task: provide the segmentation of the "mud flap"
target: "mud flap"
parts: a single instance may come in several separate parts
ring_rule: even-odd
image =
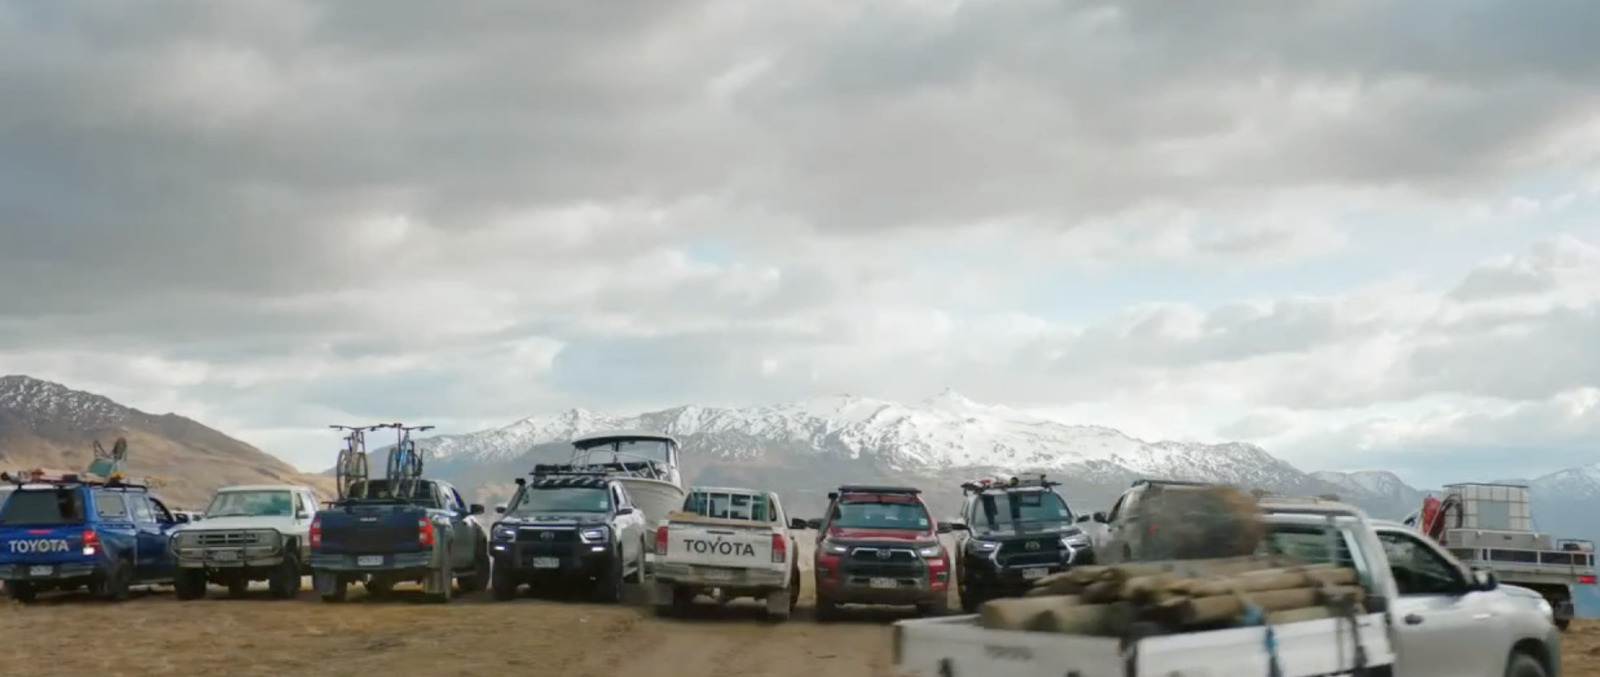
[[[674,597],[674,585],[667,583],[657,581],[651,588],[651,597],[650,602],[655,605],[659,605],[664,606],[672,604]]]
[[[447,569],[432,571],[424,580],[424,593],[428,595],[448,595],[451,591],[453,580],[452,572]]]
[[[314,572],[313,577],[313,589],[319,594],[325,595],[334,593],[337,587],[339,579],[339,575],[331,572]]]
[[[787,617],[790,613],[790,598],[789,591],[785,589],[776,589],[768,592],[766,596],[766,612],[769,616],[778,617]]]

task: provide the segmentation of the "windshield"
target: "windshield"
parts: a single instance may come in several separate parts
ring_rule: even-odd
[[[993,525],[1012,522],[1031,523],[1052,523],[1071,522],[1073,518],[1071,511],[1064,501],[1058,494],[1048,491],[1013,491],[1002,494],[984,494],[981,498],[981,513],[989,525]]]
[[[879,500],[871,499],[853,499],[848,501],[842,501],[836,504],[831,519],[831,526],[841,528],[929,530],[930,522],[927,512],[920,503],[898,499]]]
[[[247,517],[270,516],[292,516],[294,512],[294,502],[290,492],[273,490],[230,491],[217,494],[206,509],[205,517],[212,518],[243,516]]]
[[[706,517],[761,521],[770,521],[768,514],[768,502],[765,497],[742,493],[718,492],[694,492],[686,499],[683,507],[685,511]]]
[[[556,487],[540,488],[531,486],[520,490],[507,510],[507,514],[526,516],[555,513],[609,513],[612,507],[609,489],[605,487]]]
[[[625,440],[585,447],[581,450],[589,456],[587,462],[610,462],[613,454],[625,454],[617,457],[618,461],[648,460],[664,464],[670,463],[669,444],[662,440]]]
[[[81,524],[85,517],[84,493],[75,488],[69,489],[33,489],[15,490],[0,510],[0,526],[40,526]]]
[[[391,498],[390,483],[388,479],[372,479],[365,481],[359,481],[351,483],[350,497],[355,499],[370,498]],[[432,482],[424,480],[416,482],[410,496],[402,497],[412,503],[435,509],[443,508],[439,501],[439,497]]]

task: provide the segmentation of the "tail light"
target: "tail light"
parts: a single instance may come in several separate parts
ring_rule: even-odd
[[[425,517],[420,517],[417,522],[418,534],[418,544],[424,546],[433,546],[435,543],[435,529],[431,520]]]
[[[1584,584],[1591,585],[1596,584],[1597,579],[1595,575],[1581,575],[1578,580],[1580,584]]]
[[[100,540],[97,532],[93,529],[85,529],[82,533],[82,539],[83,543],[82,550],[82,554],[86,556],[91,556],[99,553]]]
[[[311,547],[322,547],[322,533],[321,516],[319,513],[313,520],[309,528],[308,540]]]
[[[780,534],[774,533],[771,537],[771,561],[774,563],[783,563],[787,561],[787,543],[785,537]]]
[[[655,551],[657,555],[665,555],[668,550],[668,526],[661,526],[656,530],[655,543]]]

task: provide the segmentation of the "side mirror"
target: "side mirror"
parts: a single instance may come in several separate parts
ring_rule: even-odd
[[[1480,569],[1474,569],[1471,576],[1472,582],[1476,589],[1482,591],[1492,591],[1498,588],[1499,584],[1498,578],[1493,571]]]
[[[936,525],[936,532],[939,534],[947,534],[952,532],[952,525],[948,522],[938,522]]]
[[[189,516],[185,514],[175,514],[174,517],[175,522],[181,524],[189,522]]]
[[[802,530],[810,528],[807,520],[799,518],[791,518],[789,522],[789,528],[793,530]]]
[[[1075,520],[1076,523],[1083,523],[1087,522],[1091,520],[1091,515],[1078,515]]]
[[[473,516],[482,515],[486,512],[485,506],[481,504],[470,504],[468,513]]]
[[[504,504],[500,504],[495,507],[495,511],[500,514],[504,514],[507,510],[507,506]]]
[[[309,519],[311,515],[307,512],[302,510],[295,513],[295,519],[300,520]]]
[[[617,510],[616,514],[620,516],[634,514],[635,509],[631,507],[624,507]]]
[[[1108,524],[1109,520],[1108,515],[1104,512],[1096,512],[1091,515],[1092,521],[1103,524]]]
[[[805,520],[807,529],[817,530],[822,528],[823,520],[819,518]]]

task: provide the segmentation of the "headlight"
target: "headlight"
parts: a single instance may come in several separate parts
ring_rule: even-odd
[[[1061,542],[1064,547],[1070,549],[1077,549],[1084,548],[1089,546],[1089,541],[1087,537],[1081,534],[1077,534],[1062,537]]]
[[[942,547],[939,543],[919,548],[918,552],[921,557],[926,558],[936,558],[942,555],[943,551]]]
[[[849,553],[849,548],[839,544],[824,540],[821,544],[821,548],[824,553],[832,555],[841,555]]]
[[[497,540],[514,540],[516,531],[513,527],[500,525],[497,525],[492,528],[492,539]]]
[[[585,529],[580,532],[580,536],[583,541],[593,543],[607,541],[609,534],[609,529],[603,528],[591,528]]]
[[[980,553],[989,553],[998,549],[999,544],[995,542],[976,540],[972,540],[968,542],[968,547],[975,552]]]

